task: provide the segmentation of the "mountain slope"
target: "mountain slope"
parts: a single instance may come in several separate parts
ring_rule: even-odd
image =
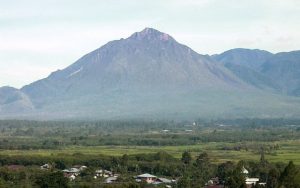
[[[169,35],[147,27],[143,31],[135,33],[128,38],[110,42],[84,56],[73,64],[64,69],[52,73],[48,77],[25,86],[18,91],[25,95],[34,108],[13,114],[17,117],[48,119],[84,119],[88,118],[95,119],[129,118],[172,119],[208,118],[253,117],[294,117],[300,114],[300,98],[281,96],[270,92],[272,87],[268,85],[264,75],[260,77],[260,72],[246,66],[234,64],[224,64],[209,56],[200,55],[188,47],[179,43]],[[18,100],[11,100],[10,105]],[[257,80],[249,79],[254,76]]]
[[[242,80],[247,83],[253,86],[263,90],[274,92],[278,91],[280,87],[279,87],[277,83],[268,77],[266,75],[245,66],[240,65],[236,65],[228,63],[224,66],[227,68],[234,74]]]
[[[263,50],[253,49],[255,50],[248,49],[238,48],[223,52],[222,54],[218,54],[213,56],[214,59],[222,64],[227,68],[235,75],[245,82],[257,88],[266,90],[271,91],[278,91],[279,87],[276,82],[275,82],[264,74],[261,73],[261,67],[273,54],[269,52]]]
[[[266,51],[259,50],[239,49],[233,49],[218,55],[214,55],[213,58],[223,64],[227,68],[235,75],[241,79],[245,82],[250,84],[260,89],[274,91],[286,95],[296,96],[300,96],[300,51],[287,52],[272,54]]]
[[[214,55],[213,57],[215,60],[220,62],[224,64],[225,65],[229,65],[227,64],[233,65],[246,66],[244,67],[250,68],[255,71],[260,71],[261,65],[269,58],[273,55],[273,54],[267,51],[255,49],[251,49],[235,48],[237,49],[233,49],[223,52],[222,54]]]
[[[269,78],[271,79],[279,85],[280,89],[280,91],[284,93],[289,95],[300,96],[300,51],[293,51],[291,52],[284,52],[276,54],[270,58],[262,65],[261,72]]]
[[[34,109],[34,106],[28,96],[19,90],[15,88],[9,87],[1,87],[0,90],[0,112],[1,114],[20,113],[30,111]]]

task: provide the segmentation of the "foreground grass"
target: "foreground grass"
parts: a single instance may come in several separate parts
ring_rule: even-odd
[[[211,143],[206,143],[194,145],[180,146],[157,146],[153,147],[149,146],[85,146],[72,146],[60,149],[46,150],[0,150],[0,155],[8,155],[12,156],[16,155],[25,156],[58,156],[78,154],[79,153],[85,155],[91,155],[95,156],[97,155],[120,156],[126,154],[130,155],[137,154],[142,154],[155,153],[159,151],[165,151],[177,158],[181,157],[182,152],[187,150],[191,152],[194,157],[203,151],[207,151],[211,158],[213,163],[220,163],[226,161],[253,160],[259,160],[260,154],[256,151],[250,150],[246,151],[244,150],[238,151],[230,150],[226,150],[220,149],[225,146],[230,146],[234,143],[221,143],[209,142]],[[293,140],[291,141],[286,141],[274,142],[279,144],[280,148],[274,152],[265,154],[265,158],[271,162],[283,162],[285,163],[291,160],[296,164],[300,164],[300,140]],[[257,142],[249,144],[267,144],[266,142],[262,143]]]

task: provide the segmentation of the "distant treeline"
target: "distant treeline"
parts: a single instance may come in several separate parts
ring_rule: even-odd
[[[231,142],[233,143],[247,141],[255,141],[270,142],[284,140],[300,139],[300,127],[297,120],[286,120],[280,119],[276,120],[272,119],[268,120],[254,119],[239,119],[237,120],[216,121],[206,122],[200,121],[192,122],[138,121],[94,121],[90,122],[76,121],[38,121],[16,120],[4,120],[0,121],[0,149],[53,149],[73,145],[90,146],[113,145],[156,146],[192,145],[201,143],[212,142]]]
[[[279,118],[263,118],[265,119],[257,118],[244,118],[242,119],[217,119],[209,120],[199,119],[196,121],[200,124],[207,125],[221,125],[219,124],[228,125],[243,126],[246,128],[254,128],[264,126],[277,126],[292,125],[296,125],[300,126],[300,119]]]

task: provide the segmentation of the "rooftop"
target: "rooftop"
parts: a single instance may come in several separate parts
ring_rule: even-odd
[[[144,174],[140,174],[142,175],[137,176],[137,178],[158,178],[156,176],[146,173]]]

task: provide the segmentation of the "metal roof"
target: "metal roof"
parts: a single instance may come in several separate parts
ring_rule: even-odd
[[[157,177],[148,173],[144,173],[146,174],[142,174],[136,177],[140,178],[157,178]]]

